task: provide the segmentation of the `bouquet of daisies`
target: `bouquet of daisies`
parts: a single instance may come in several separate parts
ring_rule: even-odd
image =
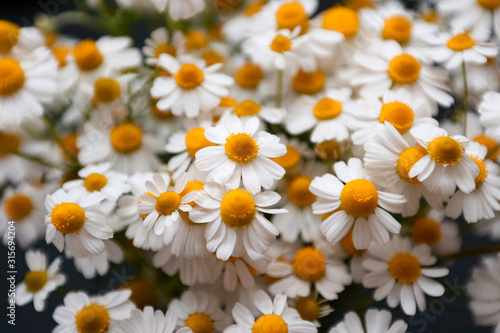
[[[76,10],[50,16],[41,14],[31,28],[0,19],[0,227],[6,251],[18,248],[29,270],[19,280],[8,302],[51,313],[55,333],[313,333],[407,332],[409,319],[426,309],[430,301],[445,295],[451,263],[467,256],[489,255],[472,272],[465,291],[476,325],[500,327],[500,166],[500,73],[497,61],[500,33],[500,0],[383,1],[349,0],[326,4],[318,0],[75,0]],[[123,268],[129,272],[120,285],[96,293],[82,290],[79,281],[102,281]],[[66,32],[67,25],[92,27],[103,36],[97,39],[78,38]],[[461,249],[463,239],[479,239],[487,243]],[[150,37],[137,39],[136,26],[149,29]],[[45,306],[49,298],[60,299],[57,308]],[[47,250],[61,254],[50,259]]]

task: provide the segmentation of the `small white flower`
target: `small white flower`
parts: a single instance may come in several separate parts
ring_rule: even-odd
[[[205,9],[205,1],[201,0],[150,0],[158,11],[162,12],[167,11],[170,17],[175,20],[192,18],[194,16]]]
[[[105,276],[108,272],[110,267],[110,263],[118,264],[122,263],[124,258],[124,254],[120,246],[116,244],[113,240],[104,240],[104,251],[99,254],[93,254],[85,257],[79,258],[74,258],[74,263],[77,270],[81,272],[86,279],[91,279],[95,278],[98,273],[101,276]]]
[[[484,95],[481,103],[478,108],[478,111],[480,115],[480,120],[481,124],[486,128],[486,133],[491,135],[496,139],[500,138],[500,115],[498,112],[498,106],[500,102],[500,93],[492,91],[487,91]]]
[[[171,41],[169,38],[166,28],[162,27],[155,30],[151,33],[151,37],[145,40],[145,45],[142,50],[146,57],[145,63],[151,66],[157,65],[159,56],[164,53],[170,54],[171,56],[176,57],[179,55],[184,53],[184,47],[185,39],[180,31],[174,31]]]
[[[392,315],[389,311],[385,310],[370,309],[366,312],[365,319],[365,326],[362,322],[358,315],[354,312],[347,313],[344,317],[344,321],[339,323],[328,332],[330,333],[365,333],[363,332],[372,333],[405,333],[408,326],[403,320],[397,320],[391,324]]]
[[[110,331],[110,333],[137,333],[145,330],[149,333],[174,333],[177,322],[177,318],[173,310],[168,310],[165,315],[160,309],[155,311],[151,306],[147,306],[142,311],[138,309],[133,309],[131,312],[131,318],[123,320],[117,323],[114,331]],[[191,329],[183,329],[175,331],[177,333],[192,333]]]

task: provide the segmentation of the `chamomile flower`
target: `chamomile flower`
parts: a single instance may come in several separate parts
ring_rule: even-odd
[[[486,134],[490,134],[495,138],[500,138],[500,117],[498,113],[498,104],[500,101],[500,93],[489,91],[484,94],[481,103],[478,108],[478,111],[480,115],[480,120],[481,124],[486,128]]]
[[[240,257],[246,254],[254,260],[260,259],[279,233],[275,226],[264,217],[262,213],[275,214],[286,212],[282,209],[275,209],[265,208],[276,204],[281,198],[276,192],[268,191],[251,194],[247,189],[231,188],[213,183],[206,183],[203,191],[199,191],[195,201],[198,206],[194,207],[189,216],[194,223],[208,223],[205,233],[207,249],[211,252],[216,252],[217,258],[228,261],[229,256]]]
[[[320,295],[329,300],[337,299],[340,292],[344,290],[345,286],[352,282],[352,278],[349,274],[346,266],[343,262],[326,257],[324,253],[318,249],[313,247],[303,247],[296,252],[293,261],[289,263],[279,259],[269,265],[267,271],[267,275],[280,279],[269,286],[269,291],[273,294],[285,294],[289,297],[294,298],[298,296],[303,297],[308,296],[313,288],[318,291]]]
[[[48,195],[45,201],[46,210],[50,213],[45,217],[46,233],[46,240],[48,244],[53,243],[61,253],[66,245],[68,252],[75,257],[83,257],[92,254],[98,254],[104,251],[104,240],[112,238],[113,234],[113,230],[107,225],[107,218],[105,214],[95,207],[99,204],[102,198],[99,194],[92,194],[83,198],[76,192],[72,191],[66,192],[60,189],[52,194]]]
[[[315,143],[331,140],[342,141],[346,140],[349,136],[349,131],[351,128],[351,119],[358,109],[358,104],[351,100],[352,91],[347,87],[342,89],[331,89],[327,90],[323,97],[301,96],[290,108],[290,113],[285,122],[286,128],[289,133],[293,135],[301,134],[312,129],[310,140]]]
[[[247,37],[251,30],[258,13],[259,13],[266,3],[266,0],[251,0],[246,3],[242,10],[240,14],[235,16],[231,18],[225,22],[222,27],[222,32],[225,38],[229,41],[236,44],[240,42]]]
[[[392,315],[389,311],[385,310],[369,309],[365,315],[364,326],[358,315],[354,312],[347,313],[344,317],[344,321],[339,323],[328,332],[331,333],[365,333],[363,332],[372,333],[405,333],[408,326],[403,320],[397,320],[391,324]]]
[[[327,300],[323,299],[316,295],[317,296],[300,297],[296,299],[294,307],[298,312],[302,319],[312,322],[318,327],[322,327],[319,321],[319,318],[325,317],[334,311]]]
[[[252,117],[256,116],[264,122],[271,124],[279,124],[283,121],[286,116],[286,111],[284,108],[280,108],[272,107],[264,103],[259,103],[251,99],[245,99],[229,110],[234,114],[243,120],[246,120]]]
[[[425,294],[436,297],[443,295],[444,287],[439,283],[431,279],[446,276],[449,269],[428,267],[435,264],[436,258],[432,256],[430,247],[424,244],[413,246],[410,240],[396,235],[390,242],[384,245],[371,244],[366,254],[363,266],[369,271],[363,279],[363,285],[367,288],[376,288],[373,298],[377,301],[387,298],[387,303],[392,309],[401,304],[402,310],[408,315],[415,315],[417,306],[420,311],[424,311],[426,307]]]
[[[159,56],[158,65],[162,68],[167,69],[171,76],[161,76],[155,79],[151,92],[152,97],[159,99],[157,106],[159,110],[166,110],[170,109],[173,114],[177,116],[184,114],[190,118],[198,116],[200,112],[207,112],[220,103],[221,97],[228,95],[229,92],[227,87],[233,84],[234,80],[230,77],[224,74],[216,73],[223,67],[220,63],[205,67],[204,61],[196,58],[184,56],[177,59],[166,53]]]
[[[450,136],[444,129],[430,125],[421,125],[412,129],[411,133],[415,138],[420,146],[426,150],[425,154],[421,155],[419,159],[415,162],[409,171],[408,175],[411,179],[417,177],[418,181],[423,182],[426,187],[432,192],[438,192],[444,195],[452,195],[457,187],[465,193],[470,193],[475,189],[476,185],[474,179],[479,176],[480,172],[479,167],[475,161],[465,153],[464,149],[467,149],[470,141],[465,137],[460,135]]]
[[[399,233],[401,226],[388,212],[400,213],[405,200],[403,195],[379,191],[371,181],[366,178],[361,161],[356,158],[351,158],[348,163],[342,162],[335,163],[334,167],[337,177],[330,174],[326,174],[313,180],[310,186],[310,191],[318,197],[313,206],[313,212],[317,214],[334,213],[321,223],[320,230],[331,243],[338,243],[354,225],[353,236],[354,246],[358,249],[367,249],[372,239],[378,244],[384,244],[388,242],[390,233],[395,234]]]
[[[274,296],[274,300],[267,294],[262,289],[253,294],[253,301],[259,312],[256,319],[247,307],[240,303],[236,303],[232,311],[233,318],[236,324],[225,329],[223,333],[257,333],[278,332],[301,333],[314,333],[318,331],[316,326],[312,323],[301,318],[297,310],[288,307],[286,296],[281,294]]]
[[[74,258],[74,263],[77,270],[81,272],[86,279],[91,279],[95,278],[97,274],[101,276],[105,276],[108,272],[110,267],[110,263],[118,264],[122,263],[124,258],[124,254],[120,246],[116,244],[113,240],[104,240],[104,251],[99,254],[94,254],[84,257],[78,258]]]
[[[59,273],[59,269],[62,262],[62,258],[56,258],[47,268],[47,256],[42,251],[36,250],[28,250],[26,253],[26,261],[29,271],[25,274],[24,281],[19,284],[16,288],[16,301],[17,305],[22,306],[32,301],[33,301],[35,310],[41,313],[45,308],[45,302],[50,292],[54,291],[57,288],[65,283],[66,279],[65,275]]]
[[[115,327],[116,331],[112,331],[109,333],[137,333],[146,330],[151,333],[174,333],[177,322],[177,318],[173,310],[169,310],[165,313],[159,310],[154,311],[153,307],[147,306],[142,311],[138,309],[133,309],[131,312],[131,318],[123,320],[117,323]],[[191,329],[183,329],[175,331],[178,333],[192,333]]]
[[[185,39],[180,31],[175,31],[170,41],[166,28],[162,27],[155,30],[151,33],[151,37],[145,40],[145,45],[142,50],[146,57],[145,63],[151,66],[155,66],[158,62],[159,56],[165,53],[170,55],[176,57],[184,52],[184,45]]]
[[[208,172],[206,180],[226,185],[231,188],[235,188],[239,186],[241,179],[246,190],[252,193],[257,193],[261,187],[270,188],[276,180],[280,179],[286,171],[270,159],[282,156],[286,153],[286,147],[279,143],[279,138],[264,131],[258,131],[259,121],[256,117],[249,118],[244,124],[237,116],[230,116],[220,126],[207,128],[204,134],[209,141],[217,145],[200,149],[196,154],[195,166],[200,170]]]
[[[15,23],[5,20],[0,20],[0,55],[20,57],[29,57],[30,53],[35,49],[44,46],[44,39],[40,30],[35,27],[22,27]]]
[[[102,295],[90,297],[85,292],[71,292],[66,295],[64,299],[64,305],[58,306],[55,310],[53,316],[58,325],[53,332],[60,333],[101,332],[115,332],[115,327],[120,321],[130,318],[131,312],[136,307],[129,299],[131,293],[130,289],[120,291],[112,291]]]
[[[246,255],[242,257],[231,257],[226,261],[218,259],[214,260],[212,271],[215,275],[213,280],[216,281],[222,279],[224,289],[230,292],[234,292],[240,284],[245,289],[252,288],[255,284],[254,276],[265,273],[268,267],[269,259],[265,257],[261,259],[255,260]]]
[[[151,0],[153,4],[159,12],[167,11],[169,16],[175,20],[192,18],[194,16],[205,9],[205,2],[202,0]]]
[[[237,67],[233,75],[235,81],[235,85],[230,89],[230,94],[239,100],[249,99],[254,98],[256,94],[258,94],[266,77],[262,67],[255,63],[247,61]]]

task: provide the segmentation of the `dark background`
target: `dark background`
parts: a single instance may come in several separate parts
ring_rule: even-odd
[[[478,258],[465,258],[457,261],[450,268],[450,274],[447,278],[448,289],[444,297],[433,299],[428,298],[428,310],[411,318],[406,317],[398,310],[392,310],[395,317],[405,319],[409,326],[408,331],[413,333],[426,332],[452,332],[456,333],[485,332],[491,332],[492,328],[480,328],[472,325],[473,320],[467,308],[467,301],[464,289],[470,274],[471,268],[478,263]],[[52,316],[53,311],[56,306],[63,303],[63,295],[53,293],[49,297],[46,310],[38,314],[34,309],[32,303],[16,309],[16,327],[9,326],[3,310],[0,321],[0,332],[33,333],[49,333],[55,325]],[[43,12],[54,14],[73,9],[72,0],[0,0],[0,19],[5,19],[13,21],[24,26],[33,24],[36,13]],[[97,278],[90,281],[86,280],[75,270],[72,261],[65,261],[62,269],[69,277],[68,282],[63,287],[69,291],[84,290],[91,294],[118,288],[124,281],[133,277],[135,273],[134,269],[130,267],[115,267],[106,278]],[[6,282],[6,248],[2,246],[1,251],[0,265],[3,276],[0,285],[1,298],[6,297],[8,286]],[[27,269],[24,262],[24,253],[18,247],[17,252],[18,282],[22,281]],[[98,37],[95,31],[70,26],[66,32],[82,37]],[[331,324],[340,321],[344,314],[337,303],[337,311],[333,313],[320,331],[325,333]],[[492,242],[486,239],[470,238],[465,238],[463,248],[484,245]],[[60,254],[53,246],[47,246],[44,241],[40,241],[34,248],[43,248],[48,254],[51,261]],[[138,47],[148,32],[139,27],[137,41]],[[320,0],[322,8],[326,8],[337,2],[330,0]],[[382,308],[386,307],[384,301],[375,305]],[[419,1],[410,1],[414,4]],[[358,293],[357,289],[351,292]]]

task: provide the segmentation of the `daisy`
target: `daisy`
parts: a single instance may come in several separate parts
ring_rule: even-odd
[[[35,27],[22,27],[15,23],[5,20],[0,20],[0,55],[27,57],[35,49],[44,46],[44,38],[40,30]]]
[[[386,310],[370,309],[366,311],[365,318],[365,326],[359,317],[356,313],[351,311],[344,316],[344,321],[339,323],[328,332],[330,333],[365,333],[363,332],[372,333],[405,333],[408,327],[408,325],[402,320],[397,320],[391,324],[392,314]]]
[[[251,259],[248,255],[241,257],[231,257],[226,261],[218,259],[214,260],[212,271],[214,273],[213,282],[222,279],[224,289],[230,292],[234,292],[240,284],[245,289],[252,288],[255,284],[254,276],[265,273],[267,269],[269,261],[267,257],[256,260]]]
[[[153,307],[147,306],[142,311],[138,309],[133,309],[131,312],[131,318],[123,320],[117,323],[115,327],[116,331],[112,331],[109,333],[137,333],[145,330],[150,333],[174,333],[177,322],[177,318],[173,310],[168,310],[165,315],[161,310],[154,311]],[[177,333],[192,333],[192,330],[188,328],[183,328],[175,332]]]
[[[436,263],[436,258],[432,256],[430,247],[424,244],[413,246],[409,239],[396,236],[387,244],[383,245],[371,244],[362,265],[369,271],[362,280],[365,288],[377,288],[374,294],[374,298],[377,302],[387,297],[387,303],[392,309],[401,303],[402,310],[408,315],[415,315],[417,305],[420,312],[426,309],[425,294],[436,297],[443,295],[445,287],[430,278],[444,277],[449,273],[447,268],[427,268]]]
[[[354,225],[353,236],[354,245],[358,249],[367,249],[372,239],[378,244],[386,244],[389,240],[389,233],[395,234],[399,233],[401,226],[388,212],[395,213],[401,213],[402,205],[406,201],[402,195],[379,191],[371,181],[366,178],[361,161],[356,158],[351,158],[348,163],[342,162],[335,163],[334,167],[337,177],[330,174],[326,174],[313,180],[310,186],[310,191],[318,197],[313,206],[313,212],[317,214],[334,213],[321,223],[320,230],[331,243],[338,243]]]
[[[286,147],[279,143],[279,138],[264,131],[257,131],[259,126],[259,120],[255,117],[248,119],[245,124],[236,116],[231,116],[219,126],[207,128],[204,137],[218,146],[202,148],[196,154],[195,166],[200,170],[208,172],[207,181],[226,185],[231,188],[239,187],[241,178],[246,189],[252,193],[257,193],[261,187],[270,188],[275,181],[283,177],[285,170],[270,159],[282,156],[286,153]]]
[[[247,37],[252,28],[257,15],[266,4],[266,0],[252,0],[245,3],[243,8],[241,12],[237,15],[224,22],[221,29],[223,34],[226,39],[232,43],[237,44]]]
[[[45,303],[46,299],[50,293],[66,282],[66,276],[58,272],[62,261],[61,257],[56,259],[47,267],[47,256],[41,251],[28,250],[26,253],[26,261],[29,271],[25,274],[24,281],[17,285],[16,290],[16,301],[17,305],[22,306],[32,301],[33,301],[36,312],[42,312],[45,308]]]
[[[419,61],[416,57],[411,54],[405,52],[396,41],[374,42],[368,48],[355,54],[353,59],[360,68],[359,72],[352,80],[353,85],[360,88],[360,94],[364,97],[381,97],[385,91],[389,90],[396,87],[403,87],[407,89],[411,95],[426,100],[426,107],[430,109],[433,115],[437,114],[438,109],[437,104],[449,108],[455,99],[447,93],[451,90],[447,87],[448,75],[445,70],[437,67],[432,67]]]
[[[278,332],[301,333],[313,333],[318,331],[316,326],[313,323],[303,320],[295,309],[287,307],[287,296],[280,294],[275,296],[273,301],[262,289],[253,294],[253,301],[259,312],[257,319],[247,307],[240,303],[236,303],[232,311],[233,318],[236,324],[225,329],[223,333],[255,333]]]
[[[253,195],[245,189],[236,188],[230,189],[223,185],[212,183],[206,183],[203,191],[199,191],[195,201],[198,206],[194,207],[189,216],[194,223],[208,223],[205,233],[207,249],[211,252],[216,252],[217,258],[225,261],[231,256],[240,257],[246,254],[253,260],[257,260],[261,258],[279,233],[272,223],[266,219],[262,213],[277,214],[287,212],[283,209],[276,209],[264,208],[274,205],[281,199],[277,192],[269,191],[260,192]]]
[[[171,41],[166,28],[162,27],[155,30],[151,33],[151,37],[145,39],[145,45],[142,50],[146,57],[145,61],[149,66],[154,66],[158,63],[159,55],[166,53],[176,58],[179,53],[179,55],[184,53],[184,45],[185,39],[180,31],[174,31]]]
[[[230,108],[231,112],[243,120],[247,120],[251,117],[255,116],[267,123],[272,124],[279,124],[283,121],[286,116],[286,110],[283,108],[277,108],[269,106],[265,104],[258,103],[251,99],[246,99],[241,102],[235,105],[234,108]]]
[[[249,61],[245,61],[237,67],[233,75],[235,82],[235,86],[231,87],[230,94],[239,100],[250,99],[255,97],[259,92],[265,79],[265,74],[262,67],[255,63]]]
[[[492,136],[497,139],[500,138],[500,117],[498,114],[498,106],[500,102],[500,93],[492,91],[487,91],[484,95],[478,109],[480,116],[480,121],[482,125],[486,128],[486,134],[490,134]]]
[[[104,251],[104,240],[112,238],[113,234],[113,230],[107,225],[107,217],[103,212],[94,207],[101,202],[102,197],[97,194],[92,194],[82,199],[77,192],[72,191],[66,192],[60,188],[52,194],[47,196],[45,203],[46,209],[50,213],[45,217],[46,235],[45,239],[48,244],[53,243],[61,253],[66,245],[67,251],[75,257],[83,257],[92,254],[98,254]]]
[[[295,135],[301,134],[312,129],[310,140],[315,143],[317,143],[329,140],[344,141],[349,137],[349,131],[351,128],[350,120],[358,109],[358,105],[351,100],[352,91],[348,88],[340,89],[328,89],[323,97],[302,96],[290,107],[290,113],[285,122],[286,129],[290,134]]]
[[[38,48],[30,53],[30,56],[24,59],[20,59],[8,56],[0,56],[0,70],[2,74],[0,78],[0,128],[15,128],[24,120],[31,120],[36,119],[42,115],[43,111],[43,105],[51,102],[56,92],[57,84],[57,62],[52,56],[49,50],[42,48]],[[17,110],[13,113],[11,110]]]
[[[192,17],[201,12],[205,9],[205,2],[202,0],[151,0],[154,5],[158,11],[162,12],[166,11],[170,17],[174,20],[184,20]]]
[[[1,148],[13,151],[26,152],[29,148],[31,143],[24,133],[17,129],[15,130],[4,130],[0,131],[0,182],[3,183],[8,180],[15,182],[19,182],[28,178],[31,178],[32,174],[32,163],[23,158],[7,152],[4,152]]]
[[[321,327],[321,322],[320,324],[319,319],[327,316],[334,311],[329,304],[327,300],[316,297],[309,296],[307,297],[300,297],[296,299],[294,307],[297,311],[302,319],[314,323],[317,327]]]
[[[53,316],[58,325],[53,332],[58,333],[101,332],[116,332],[115,327],[120,321],[130,318],[131,312],[136,306],[129,300],[131,290],[122,290],[120,291],[110,291],[103,295],[90,297],[85,292],[71,292],[66,295],[64,299],[64,305],[58,306],[55,310]]]
[[[160,76],[156,78],[151,89],[151,97],[159,99],[157,105],[158,109],[163,110],[171,109],[172,113],[177,116],[184,114],[190,118],[198,116],[200,112],[207,112],[220,103],[221,97],[228,95],[229,91],[226,87],[233,84],[233,79],[227,75],[216,73],[223,67],[220,63],[205,67],[204,61],[191,57],[184,56],[177,59],[166,53],[159,56],[158,65],[162,68],[167,69],[171,76]]]
[[[465,153],[464,149],[468,148],[470,142],[468,138],[460,135],[451,136],[443,129],[430,125],[425,124],[412,129],[411,133],[415,138],[420,146],[426,150],[425,154],[410,168],[408,175],[411,178],[416,178],[421,182],[432,192],[438,192],[444,195],[452,195],[457,187],[465,193],[471,193],[476,187],[474,179],[479,176],[480,172],[479,167],[476,162]]]
[[[269,286],[269,291],[273,294],[285,294],[291,298],[308,296],[313,288],[318,291],[320,295],[329,300],[337,299],[339,293],[343,291],[346,285],[348,285],[353,281],[347,270],[347,266],[343,262],[327,258],[323,252],[315,248],[307,246],[300,249],[296,252],[293,261],[289,263],[279,259],[275,261],[268,266],[267,275],[280,279]]]
[[[99,254],[93,254],[85,257],[79,258],[74,258],[74,263],[77,270],[83,274],[86,279],[91,279],[95,278],[97,274],[101,276],[105,276],[109,271],[110,267],[110,263],[119,264],[123,262],[124,256],[123,250],[121,249],[119,245],[112,240],[104,240],[104,251]]]

